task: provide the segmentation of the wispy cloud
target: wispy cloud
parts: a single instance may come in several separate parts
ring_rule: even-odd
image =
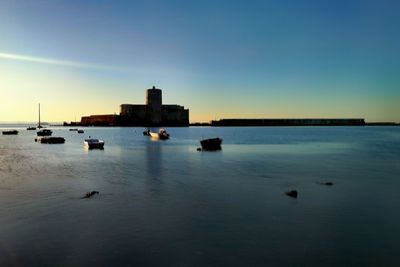
[[[50,58],[30,56],[17,54],[0,52],[0,59],[14,60],[21,61],[38,63],[43,64],[63,66],[70,67],[83,68],[103,70],[109,71],[128,72],[137,72],[132,69],[100,64],[95,64],[83,62],[63,60]]]

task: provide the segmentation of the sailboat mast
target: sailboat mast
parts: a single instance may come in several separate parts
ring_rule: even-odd
[[[39,122],[38,127],[40,128],[41,127],[41,123],[40,112],[40,102],[39,104]]]

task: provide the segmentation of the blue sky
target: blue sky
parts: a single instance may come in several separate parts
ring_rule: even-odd
[[[163,89],[163,102],[184,105],[190,109],[191,121],[207,121],[212,119],[238,117],[363,117],[370,121],[400,121],[400,74],[400,30],[399,1],[393,1],[8,1],[0,0],[0,117],[0,121],[24,121],[35,120],[37,103],[42,102],[47,119],[53,121],[73,120],[81,115],[115,113],[121,103],[144,103],[144,90],[154,85]],[[34,60],[26,60],[33,56]]]

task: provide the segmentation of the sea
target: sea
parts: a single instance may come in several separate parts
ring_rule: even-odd
[[[66,138],[65,144],[39,144],[34,141],[37,132],[25,130],[26,125],[0,125],[1,130],[18,129],[20,134],[13,136],[0,135],[0,266],[400,266],[400,127],[206,127],[166,128],[172,137],[168,140],[155,140],[143,135],[144,128],[82,128],[86,133],[80,134],[65,127],[51,127],[54,135]],[[214,152],[197,151],[201,139],[219,137],[223,139],[222,150]],[[82,143],[88,136],[105,140],[105,150],[88,150]],[[81,198],[89,191],[99,191],[98,195],[88,198]],[[293,198],[284,193],[296,189],[299,197]]]

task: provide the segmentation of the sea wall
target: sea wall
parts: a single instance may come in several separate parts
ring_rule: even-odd
[[[344,118],[342,119],[223,119],[216,121],[211,121],[211,126],[348,126],[365,125],[365,120],[361,118]]]

